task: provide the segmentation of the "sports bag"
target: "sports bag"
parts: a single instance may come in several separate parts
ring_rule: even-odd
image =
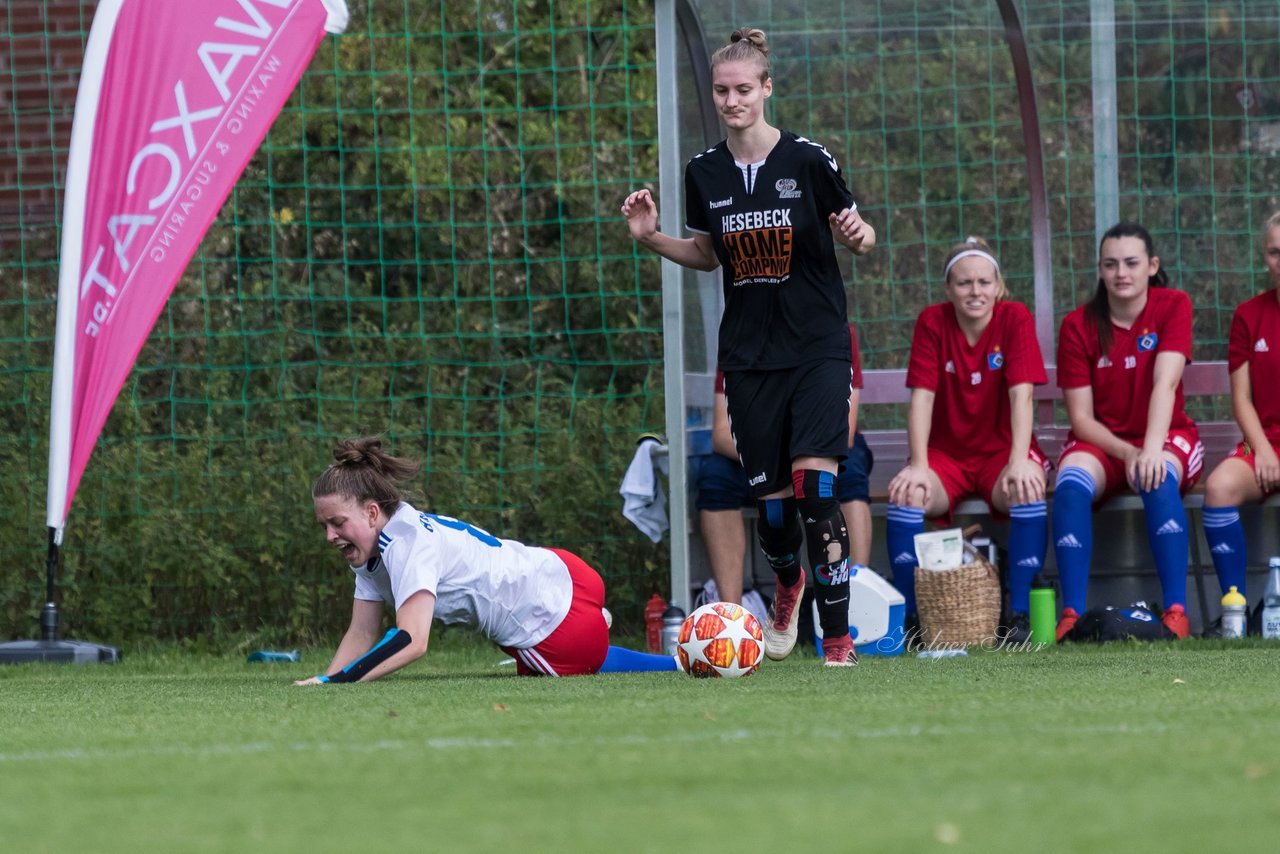
[[[1066,635],[1066,639],[1078,642],[1106,642],[1129,639],[1145,640],[1167,640],[1177,637],[1161,621],[1158,615],[1143,602],[1137,602],[1127,606],[1107,605],[1090,609],[1081,616],[1072,630]]]

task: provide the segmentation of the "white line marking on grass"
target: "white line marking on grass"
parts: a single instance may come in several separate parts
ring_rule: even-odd
[[[779,737],[776,730],[754,732],[743,728],[719,732],[694,732],[656,736],[633,734],[575,737],[540,736],[532,739],[456,737],[433,737],[418,741],[390,739],[358,744],[343,742],[252,742],[241,744],[189,745],[165,745],[141,748],[71,748],[0,753],[0,764],[57,761],[115,761],[153,757],[180,756],[197,758],[261,754],[276,752],[313,753],[364,753],[390,751],[504,750],[588,745],[625,747],[685,743],[736,742]],[[867,729],[856,729],[838,733],[822,730],[823,739],[832,736],[856,739],[913,738],[930,737],[948,738],[961,736],[1008,733],[1004,727],[978,727],[935,725],[906,725]],[[1139,724],[1121,723],[1061,727],[1031,726],[1025,731],[1040,734],[1073,735],[1136,735],[1168,732],[1171,728],[1164,724],[1152,722]]]

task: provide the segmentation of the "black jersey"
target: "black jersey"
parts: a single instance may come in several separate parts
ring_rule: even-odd
[[[827,217],[853,205],[853,198],[834,159],[823,146],[785,130],[765,161],[748,176],[737,164],[724,141],[690,160],[685,172],[686,228],[709,235],[723,271],[725,307],[720,326],[718,360],[722,370],[785,369],[820,358],[849,359],[851,351],[844,286],[835,255],[835,243]]]

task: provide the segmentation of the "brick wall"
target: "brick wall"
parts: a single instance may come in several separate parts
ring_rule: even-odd
[[[80,66],[96,0],[10,0],[0,3],[0,226],[12,227],[20,221],[27,228],[52,225],[64,175]]]

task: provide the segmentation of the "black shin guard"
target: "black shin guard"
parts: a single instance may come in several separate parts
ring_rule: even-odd
[[[776,499],[757,500],[758,516],[757,530],[761,548],[782,585],[788,587],[794,585],[803,571],[797,555],[803,541],[803,532],[797,513],[797,501],[791,497]]]
[[[797,501],[803,522],[810,561],[814,571],[817,610],[824,637],[840,637],[848,633],[849,585],[849,539],[846,525],[839,502],[835,494],[835,474],[814,470],[794,472]]]

